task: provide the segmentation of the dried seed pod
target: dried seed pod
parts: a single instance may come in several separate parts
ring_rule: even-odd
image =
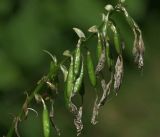
[[[42,116],[43,128],[44,137],[49,137],[50,135],[50,123],[48,110],[45,103],[43,99],[41,98],[43,105],[43,112]]]
[[[135,57],[135,61],[138,65],[138,68],[142,68],[144,64],[143,62],[143,58],[144,52],[145,51],[144,44],[141,31],[139,27],[135,21],[133,19],[128,13],[126,9],[121,5],[122,6],[117,6],[117,9],[121,11],[124,15],[125,16],[128,23],[132,29],[134,33],[135,39],[134,38],[133,50],[133,54]]]
[[[74,85],[74,70],[73,57],[71,57],[71,60],[69,69],[66,82],[65,91],[65,98],[67,105],[68,106],[71,99]]]
[[[74,97],[74,93],[75,94],[80,91],[80,89],[82,85],[83,78],[84,74],[84,64],[82,59],[81,68],[80,75],[79,76],[76,80],[74,85],[73,94]]]
[[[91,83],[91,84],[94,88],[96,85],[96,78],[94,68],[93,61],[91,55],[91,54],[88,50],[87,53],[87,67],[89,79]]]
[[[117,61],[115,67],[114,82],[114,89],[116,93],[117,94],[120,88],[122,82],[123,76],[123,60],[122,56],[118,56]]]
[[[80,47],[81,43],[81,40],[79,40],[77,46],[76,51],[75,49],[74,62],[74,72],[76,78],[78,74],[80,69],[81,57],[81,51]]]
[[[100,71],[104,68],[106,59],[106,49],[104,45],[103,48],[103,49],[100,57],[98,63],[96,67],[96,72],[95,70],[96,75],[99,74]]]

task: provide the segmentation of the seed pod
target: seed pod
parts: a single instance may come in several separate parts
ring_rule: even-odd
[[[98,39],[97,50],[97,54],[98,60],[100,58],[102,51],[102,43],[100,33],[98,31],[97,36],[98,34]]]
[[[43,129],[44,137],[49,137],[50,135],[50,122],[48,110],[45,103],[43,99],[42,98],[43,108],[42,120],[43,122]]]
[[[114,64],[113,59],[111,52],[111,50],[108,40],[106,40],[106,46],[105,44],[106,48],[106,58],[108,66],[110,71],[113,71],[113,62]]]
[[[138,68],[142,68],[144,64],[143,63],[143,57],[145,49],[143,40],[141,31],[139,27],[135,21],[133,19],[128,13],[126,9],[124,7],[120,6],[116,7],[123,13],[128,23],[132,29],[135,36],[133,47],[133,54],[135,57],[135,61],[138,65]]]
[[[68,104],[71,98],[73,90],[74,84],[74,67],[73,62],[73,58],[71,55],[71,60],[69,69],[66,82],[65,91],[65,99],[68,106],[70,104]]]
[[[118,33],[114,33],[114,43],[116,50],[118,54],[122,54],[121,47],[119,34]]]
[[[118,31],[116,27],[113,23],[113,22],[110,21],[111,30],[112,30],[114,37],[114,43],[116,51],[118,54],[122,54],[122,50],[120,41],[120,37]]]
[[[99,59],[102,52],[102,44],[100,31],[98,30],[97,26],[93,26],[89,28],[88,31],[94,33],[96,33],[98,38],[97,49],[97,58]],[[104,16],[105,16],[105,15],[104,14]]]
[[[81,49],[80,48],[81,40],[79,40],[77,46],[76,51],[75,49],[74,63],[74,72],[76,78],[78,74],[80,69],[81,55]]]
[[[84,64],[82,60],[82,62],[81,69],[79,77],[76,79],[73,91],[74,95],[75,94],[80,91],[80,89],[82,85],[83,78],[84,74]]]
[[[87,55],[87,65],[88,75],[92,86],[95,87],[96,85],[96,78],[94,68],[93,61],[90,53],[88,50]]]

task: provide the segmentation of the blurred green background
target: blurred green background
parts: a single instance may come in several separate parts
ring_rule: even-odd
[[[67,49],[71,50],[75,48],[77,38],[71,28],[76,27],[86,30],[93,25],[99,24],[101,20],[101,15],[104,11],[104,6],[109,3],[113,3],[116,1],[110,0],[0,0],[0,136],[6,134],[12,122],[13,117],[20,109],[25,99],[24,91],[28,91],[30,93],[42,75],[47,73],[49,66],[50,58],[42,52],[42,48],[48,50],[60,59],[62,58],[62,52]],[[85,108],[83,117],[84,127],[81,137],[146,137],[160,137],[160,65],[159,61],[160,57],[160,36],[160,10],[158,1],[148,0],[126,0],[127,7],[130,13],[138,23],[143,33],[146,48],[145,59],[145,66],[142,73],[138,71],[133,62],[133,58],[131,54],[131,50],[133,39],[133,35],[123,19],[118,16],[114,16],[117,23],[126,42],[125,59],[125,72],[123,85],[118,96],[113,98],[112,101],[105,105],[103,109],[101,109],[99,117],[99,122],[96,126],[92,126],[90,123],[91,112],[94,99],[93,90],[86,90],[85,103]],[[72,117],[65,108],[62,95],[61,97],[57,99],[55,108],[56,118],[56,122],[62,132],[62,137],[69,137],[76,136]],[[31,112],[27,120],[21,123],[19,130],[22,137],[43,137],[42,133],[41,114],[38,118]],[[92,39],[88,46],[91,50],[96,45],[96,41]],[[33,103],[32,107],[41,112],[41,106]],[[57,136],[55,132],[53,131],[53,136]],[[87,34],[87,30],[83,32]]]

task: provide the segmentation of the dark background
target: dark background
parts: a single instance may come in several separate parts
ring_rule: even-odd
[[[73,50],[75,48],[77,37],[71,28],[76,27],[81,28],[88,35],[87,29],[93,25],[99,24],[101,21],[101,15],[104,11],[104,6],[109,3],[114,3],[114,0],[29,0],[0,0],[0,136],[6,134],[12,122],[13,116],[18,113],[25,99],[24,91],[28,91],[30,93],[42,75],[47,73],[49,66],[50,58],[41,51],[45,49],[56,55],[60,59],[62,59],[62,52],[67,49]],[[95,136],[105,137],[160,137],[160,65],[159,61],[160,57],[160,44],[160,10],[158,1],[148,0],[126,0],[127,8],[132,16],[138,23],[143,33],[146,48],[145,57],[145,66],[143,72],[138,71],[133,62],[133,57],[131,53],[131,49],[133,40],[133,35],[123,19],[118,16],[114,17],[126,42],[125,59],[125,72],[123,85],[118,96],[113,98],[112,101],[105,105],[103,109],[101,109],[99,117],[99,123],[95,126],[90,125],[90,119],[94,97],[92,90],[88,90],[85,97],[84,124],[84,129],[81,136],[86,137],[97,137]],[[55,109],[57,126],[58,125],[62,131],[62,137],[67,137],[77,136],[73,125],[73,119],[64,106],[63,97],[61,97],[57,100]],[[41,112],[38,118],[31,112],[27,120],[21,123],[20,130],[22,137],[42,137]],[[33,104],[31,107],[35,108],[39,112],[43,111],[40,105]],[[96,46],[96,42],[93,38],[93,41],[88,46],[91,50],[93,46]],[[56,134],[53,129],[54,137]]]

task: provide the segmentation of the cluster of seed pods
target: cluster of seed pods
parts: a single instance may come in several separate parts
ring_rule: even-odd
[[[43,104],[43,112],[42,116],[44,137],[50,137],[50,122],[57,132],[58,135],[60,135],[60,131],[55,124],[54,120],[54,116],[53,103],[58,92],[58,85],[59,83],[58,78],[59,72],[62,72],[64,80],[64,97],[66,106],[72,114],[74,118],[74,124],[76,128],[77,132],[77,136],[80,134],[83,128],[82,116],[83,112],[83,97],[85,93],[84,88],[84,74],[88,73],[87,75],[91,85],[95,91],[94,93],[96,97],[93,105],[93,109],[92,113],[91,122],[94,126],[97,122],[97,117],[100,109],[113,95],[117,95],[122,83],[124,70],[123,51],[124,51],[122,39],[118,28],[115,23],[111,17],[115,12],[119,12],[123,15],[133,31],[134,36],[133,49],[133,54],[135,58],[135,62],[141,70],[144,64],[143,61],[144,49],[145,51],[142,33],[137,24],[129,14],[123,4],[124,1],[120,0],[116,6],[108,5],[105,6],[106,13],[102,15],[102,22],[100,26],[94,26],[90,27],[88,31],[92,33],[87,39],[85,35],[81,30],[77,28],[73,28],[79,38],[75,49],[72,53],[68,49],[62,54],[65,56],[65,60],[58,62],[56,57],[47,51],[43,51],[51,56],[53,61],[51,63],[49,72],[47,76],[42,78],[37,84],[45,83],[53,92],[48,92],[48,90],[46,95],[42,95],[35,93],[35,99]],[[95,53],[91,52],[85,43],[87,41],[88,41],[90,36],[96,36],[97,40],[96,49]],[[26,118],[28,114],[28,109],[35,111],[28,106],[30,99],[27,94],[27,98],[24,104],[22,109],[24,113],[24,117]],[[18,137],[20,136],[17,127],[22,118],[16,117],[14,121],[15,127],[14,125],[15,131]],[[81,102],[80,106],[76,106],[73,102],[73,98],[77,95],[81,95]],[[45,102],[45,101],[50,100],[51,107],[50,112]],[[97,61],[93,61],[92,55],[96,53]],[[109,73],[110,79],[105,78],[104,72]],[[7,137],[11,137],[9,132]],[[99,92],[100,89],[104,92]],[[83,47],[85,50],[81,51]],[[67,59],[70,62],[66,62]],[[102,93],[101,95],[98,93]],[[108,33],[111,32],[112,34]]]

